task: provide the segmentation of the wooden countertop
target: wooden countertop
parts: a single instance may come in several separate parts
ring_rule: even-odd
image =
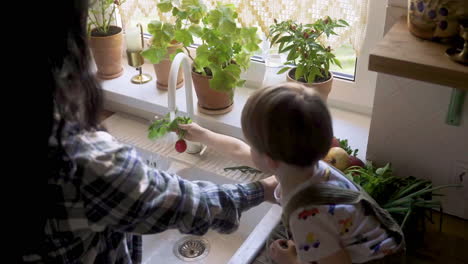
[[[412,35],[409,31],[407,26],[406,17],[402,17],[388,32],[385,36],[370,53],[369,62],[369,70],[412,79],[443,85],[464,90],[468,90],[468,66],[464,66],[451,60],[444,52],[449,47],[435,42],[420,39]]]

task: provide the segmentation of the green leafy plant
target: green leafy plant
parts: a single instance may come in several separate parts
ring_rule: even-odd
[[[183,138],[185,133],[185,131],[178,128],[178,124],[188,124],[192,122],[191,118],[178,116],[172,121],[170,121],[170,113],[168,113],[162,118],[155,121],[149,126],[148,131],[148,138],[151,139],[157,139],[162,137],[168,133],[177,131],[179,135],[179,138]]]
[[[325,19],[320,19],[311,24],[307,24],[297,23],[291,20],[279,22],[275,19],[274,24],[270,26],[269,38],[271,39],[271,45],[279,45],[278,53],[288,53],[287,60],[284,67],[277,74],[283,73],[290,69],[289,64],[294,66],[292,79],[306,83],[321,82],[327,80],[331,77],[329,70],[331,64],[335,64],[341,68],[341,63],[334,55],[330,46],[326,47],[320,41],[324,36],[337,35],[334,30],[335,28],[349,26],[347,22],[343,20],[335,20],[327,16]]]
[[[156,5],[160,12],[172,12],[172,14],[176,19],[174,24],[155,20],[151,21],[148,25],[148,31],[152,36],[150,47],[146,50],[142,52],[142,56],[149,60],[151,63],[156,64],[165,58],[168,46],[178,43],[182,43],[185,49],[193,43],[193,35],[198,36],[201,31],[200,24],[202,18],[206,16],[206,6],[198,0],[183,0],[178,7],[174,6],[171,0],[162,0]],[[171,61],[177,53],[182,52],[182,49],[179,49],[170,57]]]
[[[102,36],[112,35],[111,28],[111,24],[114,19],[116,9],[120,8],[122,4],[124,4],[126,0],[95,0],[90,2],[88,16],[89,21],[88,26],[88,34],[91,34],[91,30],[93,30],[93,34],[96,34]]]
[[[148,30],[153,36],[151,47],[141,54],[153,63],[157,63],[165,56],[167,47],[175,41],[182,43],[185,49],[193,43],[193,37],[199,38],[202,43],[196,50],[196,57],[192,58],[194,71],[205,76],[211,76],[210,87],[215,90],[228,92],[232,95],[235,87],[243,85],[245,81],[241,80],[240,75],[242,71],[247,69],[250,64],[250,58],[254,52],[260,49],[259,45],[261,41],[257,34],[257,27],[239,27],[237,21],[238,16],[234,5],[218,3],[215,9],[208,11],[204,5],[198,0],[182,0],[181,5],[176,7],[170,0],[163,0],[158,5],[160,12],[171,12],[176,19],[175,25],[158,21],[152,21],[148,26]]]
[[[228,92],[232,93],[235,87],[243,85],[245,81],[240,79],[240,75],[242,71],[247,69],[250,64],[250,58],[254,52],[260,49],[259,44],[261,41],[257,34],[257,27],[239,27],[237,21],[238,15],[233,4],[224,4],[218,3],[216,9],[212,10],[202,19],[203,25],[198,36],[202,41],[202,45],[199,46],[196,51],[196,57],[193,64],[195,71],[204,75],[212,76],[210,83],[210,87],[215,90]]]
[[[434,191],[450,187],[458,187],[461,185],[444,185],[433,187],[432,182],[429,180],[416,178],[411,176],[407,177],[399,177],[394,175],[390,164],[387,164],[383,167],[377,168],[369,161],[364,168],[356,166],[348,168],[345,172],[348,178],[352,178],[354,182],[360,185],[370,196],[374,198],[379,205],[390,213],[405,231],[406,224],[410,218],[424,218],[425,209],[436,209],[442,211],[441,203],[437,200],[433,200],[433,196],[441,196]]]

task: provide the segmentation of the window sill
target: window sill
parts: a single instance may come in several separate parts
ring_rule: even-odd
[[[165,115],[168,111],[168,106],[167,91],[158,90],[156,87],[154,70],[151,64],[147,64],[143,65],[143,72],[149,74],[153,77],[152,81],[148,83],[139,85],[131,83],[130,80],[137,72],[134,68],[123,62],[124,73],[121,77],[111,80],[106,80],[102,81],[102,85],[105,97],[105,108],[115,112],[122,112],[132,114],[151,121],[155,115]],[[336,137],[348,139],[351,146],[360,150],[358,155],[361,159],[365,159],[365,154],[371,117],[339,109],[333,106],[333,101],[329,99],[330,111],[333,118],[334,133]],[[201,125],[216,132],[243,139],[240,120],[243,107],[249,96],[256,90],[248,86],[235,89],[235,93],[233,110],[227,114],[214,116],[205,114],[198,112],[196,105],[194,111],[195,115],[194,120]],[[277,68],[267,68],[266,71],[263,85],[268,85],[285,81],[285,76],[276,74]],[[176,90],[176,104],[177,108],[181,114],[186,114],[185,87]],[[195,91],[193,92],[196,97]]]

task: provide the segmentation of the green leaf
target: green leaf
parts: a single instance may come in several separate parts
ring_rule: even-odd
[[[320,71],[319,68],[315,67],[312,67],[308,70],[310,70],[306,80],[307,80],[308,83],[313,83],[315,81],[316,77],[316,76],[320,75]]]
[[[173,7],[172,12],[172,16],[177,17],[178,16],[180,11],[177,7]]]
[[[342,66],[340,62],[337,58],[333,58],[333,60],[334,64],[335,64],[341,68],[342,68]]]
[[[341,19],[337,20],[343,25],[348,26],[350,25],[345,21],[346,20]]]
[[[231,64],[224,68],[221,68],[213,69],[213,77],[211,81],[210,79],[210,87],[215,90],[222,91],[228,91],[232,90],[236,87],[238,80],[239,82],[241,70],[239,66],[235,64]]]
[[[235,60],[237,65],[239,65],[243,70],[247,69],[250,64],[250,57],[251,59],[250,53],[244,52],[240,52],[234,56],[234,60]]]
[[[292,49],[295,48],[295,45],[293,44],[287,47],[282,50],[279,50],[279,53],[283,53]]]
[[[186,47],[190,46],[193,42],[193,39],[191,34],[189,31],[189,30],[184,29],[180,29],[175,31],[175,41],[176,39],[179,43],[180,42]]]
[[[291,68],[289,67],[284,67],[278,71],[277,74],[281,74],[289,70]]]
[[[237,82],[236,86],[239,87],[243,87],[245,85],[246,81],[247,80],[241,80]]]
[[[277,42],[280,43],[287,43],[291,41],[294,37],[295,36],[285,36],[281,37]]]
[[[377,175],[381,176],[385,174],[390,168],[390,163],[388,163],[382,168],[378,168],[376,171]]]
[[[203,17],[205,17],[206,13],[206,6],[203,4],[198,0],[182,0],[181,9],[187,12],[187,16],[189,20],[193,23],[198,24]]]
[[[169,115],[166,115],[164,118],[157,120],[153,122],[148,129],[148,138],[152,139],[156,139],[162,137],[169,132],[172,132],[177,130],[178,128],[178,124],[187,124],[192,122],[192,120],[188,117],[179,117],[181,116],[176,117],[173,121],[169,121]],[[182,139],[183,137],[183,132],[181,137]]]
[[[229,34],[236,30],[235,15],[235,9],[234,5],[228,4],[218,4],[217,9],[213,10],[208,13],[208,18],[207,18],[209,22],[213,27],[218,29],[222,34]]]
[[[169,57],[170,61],[173,61],[176,55],[179,53],[183,52],[183,50],[181,49],[177,49],[175,52],[170,54]]]
[[[142,52],[141,54],[144,58],[148,59],[151,63],[156,64],[157,64],[164,59],[167,53],[167,49],[166,48],[162,48],[150,47],[150,48]]]
[[[289,55],[288,53],[287,60],[289,61],[293,61],[297,58],[299,54],[297,54],[296,49],[292,48],[291,48],[290,49]],[[291,47],[292,47],[292,45],[290,46],[284,49],[286,49],[290,47]]]
[[[197,37],[200,37],[202,34],[202,30],[200,26],[198,25],[190,25],[190,27],[188,29],[189,32],[193,35]]]
[[[174,35],[175,29],[173,25],[168,23],[164,23],[162,27],[162,33],[163,33],[161,37],[162,38],[167,41],[169,42],[173,40],[174,39]]]
[[[160,3],[157,4],[158,9],[162,12],[169,12],[172,8],[173,7],[172,2],[171,0],[160,0]]]
[[[276,35],[272,38],[270,45],[270,47],[273,46],[281,35],[280,33]]]
[[[295,74],[295,79],[298,80],[303,76],[304,72],[304,67],[303,65],[299,65],[296,69]]]
[[[260,49],[261,48],[257,45],[262,42],[261,41],[261,40],[258,36],[256,27],[244,27],[240,29],[240,35],[239,33],[238,43],[242,46],[249,52],[254,52]]]
[[[150,22],[147,27],[148,28],[148,32],[154,36],[160,33],[162,29],[162,23],[163,22],[154,20]]]
[[[199,72],[203,71],[203,68],[208,66],[210,64],[209,57],[211,55],[207,45],[206,44],[202,44],[204,45],[201,45],[196,49],[195,66],[198,72],[199,70]]]

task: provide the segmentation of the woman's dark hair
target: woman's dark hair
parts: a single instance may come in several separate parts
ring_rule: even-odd
[[[67,121],[75,121],[79,123],[83,129],[97,128],[99,122],[98,118],[102,107],[102,94],[101,89],[90,67],[90,54],[88,46],[87,28],[86,24],[88,11],[88,1],[78,0],[61,1],[62,11],[57,15],[61,17],[55,21],[65,21],[65,27],[60,30],[54,38],[55,44],[53,48],[49,53],[49,60],[53,81],[51,84],[53,87],[53,96],[59,114]]]
[[[47,217],[53,212],[54,198],[54,191],[51,191],[47,181],[53,176],[54,167],[60,166],[57,161],[57,157],[50,158],[51,149],[49,142],[50,137],[58,135],[59,142],[61,137],[52,130],[56,123],[55,113],[59,116],[59,125],[68,122],[75,122],[84,130],[98,128],[99,116],[102,107],[103,101],[101,88],[92,71],[87,36],[87,30],[88,0],[53,0],[41,2],[43,12],[38,12],[40,18],[36,19],[41,39],[35,39],[29,43],[36,43],[45,42],[38,51],[40,58],[34,60],[39,78],[29,81],[35,84],[31,89],[40,89],[41,94],[47,94],[46,101],[41,101],[41,105],[45,105],[46,112],[42,121],[45,125],[45,129],[36,129],[34,135],[35,143],[39,142],[40,147],[32,152],[36,160],[47,160],[32,168],[23,170],[27,180],[22,187],[23,200],[17,206],[25,216],[18,216],[21,228],[18,239],[21,243],[20,256],[29,252],[39,253],[41,245],[44,244],[44,229]]]

